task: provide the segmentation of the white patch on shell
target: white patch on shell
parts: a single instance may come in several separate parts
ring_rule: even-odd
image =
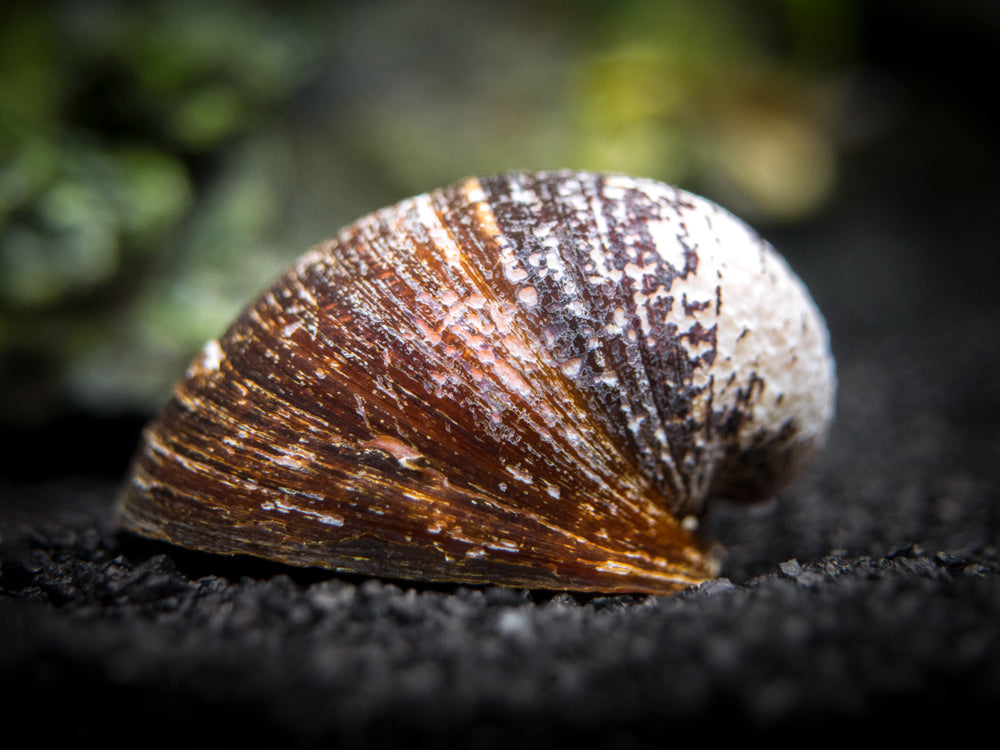
[[[199,369],[209,373],[217,372],[220,368],[222,362],[225,358],[225,354],[220,345],[218,340],[214,339],[206,342],[199,356],[188,370],[186,376],[190,379],[195,373]]]
[[[528,307],[532,307],[536,305],[538,301],[537,290],[532,285],[518,289],[517,296],[521,303]]]
[[[292,505],[286,503],[276,499],[271,501],[266,501],[260,505],[261,509],[267,511],[276,511],[283,514],[296,513],[312,518],[323,524],[338,527],[344,526],[344,518],[338,515],[329,513],[325,513]]]
[[[512,466],[506,466],[506,471],[511,474],[514,478],[523,483],[529,485],[533,484],[533,478],[531,474]]]
[[[578,358],[571,358],[562,363],[560,367],[567,376],[573,378],[579,373],[581,366],[581,360]]]
[[[669,217],[658,220],[651,220],[647,226],[647,230],[650,234],[655,244],[656,249],[661,260],[667,263],[679,272],[683,271],[686,261],[684,253],[684,246],[679,240],[679,226]]]
[[[617,575],[627,576],[634,573],[636,569],[631,566],[614,561],[607,561],[598,567],[599,570]]]
[[[511,540],[502,539],[495,542],[486,542],[483,546],[497,551],[512,552],[517,552],[522,548],[518,543]]]
[[[279,455],[272,459],[274,463],[281,466],[299,471],[305,471],[311,468],[316,460],[313,453],[298,448],[293,447],[289,448],[279,449]]]
[[[698,271],[684,280],[677,279],[672,292],[677,300],[685,296],[689,304],[706,303],[704,309],[687,312],[682,304],[676,304],[667,319],[685,332],[695,320],[706,329],[716,326],[716,359],[712,366],[695,369],[694,385],[707,386],[712,377],[720,390],[732,378],[737,388],[746,389],[756,378],[764,382],[750,401],[751,418],[744,423],[739,439],[745,443],[763,425],[773,430],[794,419],[805,441],[822,435],[832,417],[835,377],[825,324],[801,281],[769,244],[760,239],[745,224],[721,208],[693,195],[681,194],[695,209],[684,209],[684,218],[689,231],[689,243],[698,252]],[[686,341],[691,356],[700,350]],[[717,398],[712,408],[722,407]]]
[[[387,453],[397,460],[401,465],[407,468],[415,468],[414,463],[423,457],[422,453],[406,443],[389,435],[380,435],[379,437],[362,444],[363,447],[379,449]]]
[[[529,398],[532,394],[532,390],[530,386],[520,375],[515,369],[502,360],[497,359],[493,363],[494,372],[507,388],[525,398]]]

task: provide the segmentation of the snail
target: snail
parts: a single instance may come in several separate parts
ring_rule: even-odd
[[[199,550],[399,579],[583,591],[669,593],[718,575],[717,558],[696,531],[709,499],[764,500],[786,485],[824,441],[834,409],[835,372],[826,325],[803,283],[776,252],[741,221],[706,199],[652,180],[559,170],[473,178],[375,212],[308,252],[193,361],[161,414],[146,427],[119,498],[118,515],[123,530]]]

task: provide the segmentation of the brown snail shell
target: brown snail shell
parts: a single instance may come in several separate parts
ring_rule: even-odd
[[[833,408],[835,377],[825,324],[804,286],[772,248],[735,217],[702,198],[650,180],[568,172],[506,174],[474,180],[410,199],[361,219],[307,254],[195,359],[161,415],[146,428],[121,496],[120,523],[127,530],[187,547],[387,577],[591,591],[667,593],[714,576],[716,565],[689,528],[712,495],[749,499],[771,496],[823,441]]]

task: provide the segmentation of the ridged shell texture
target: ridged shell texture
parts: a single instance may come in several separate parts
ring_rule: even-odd
[[[653,181],[588,173],[510,173],[466,182],[407,200],[361,219],[307,254],[195,359],[163,412],[145,431],[121,497],[120,523],[133,532],[194,548],[386,577],[593,591],[669,592],[715,575],[715,564],[692,531],[708,497],[755,498],[775,493],[823,440],[833,409],[835,378],[825,325],[804,286],[772,248],[728,212],[701,198]]]

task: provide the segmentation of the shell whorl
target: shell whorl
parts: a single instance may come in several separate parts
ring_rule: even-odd
[[[474,180],[410,199],[361,219],[307,254],[194,361],[162,414],[147,428],[122,493],[120,516],[124,528],[194,548],[393,577],[583,590],[668,592],[711,576],[715,566],[682,520],[698,516],[709,496],[766,497],[782,485],[823,439],[832,413],[835,381],[825,325],[803,285],[776,253],[739,220],[706,200],[654,181],[585,173],[511,173]]]

